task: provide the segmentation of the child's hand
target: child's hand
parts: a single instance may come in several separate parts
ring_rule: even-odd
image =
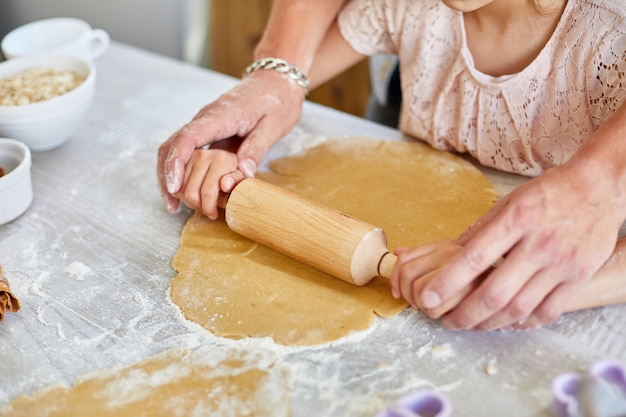
[[[220,183],[224,175],[229,174],[237,173],[237,157],[235,153],[220,149],[204,149],[200,148],[195,150],[186,166],[182,184],[179,191],[174,196],[191,208],[199,211],[214,221],[218,216],[217,202],[219,194],[221,188]]]
[[[446,263],[460,250],[461,246],[451,240],[443,240],[409,249],[405,248],[398,248],[395,252],[398,258],[390,279],[393,295],[397,298],[403,297],[413,308],[422,310],[432,318],[439,318],[455,307],[476,285],[469,286],[444,304],[434,309],[424,309],[419,302],[422,291],[426,284],[432,280]]]

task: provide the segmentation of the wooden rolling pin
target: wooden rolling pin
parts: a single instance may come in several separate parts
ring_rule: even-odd
[[[282,188],[255,178],[248,178],[239,183],[229,195],[222,195],[217,205],[225,209],[226,222],[230,229],[239,234],[274,250],[343,280],[362,287],[377,276],[389,277],[397,258],[387,248],[386,237],[382,229],[354,218],[346,214]]]

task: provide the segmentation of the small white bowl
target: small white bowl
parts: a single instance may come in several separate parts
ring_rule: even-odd
[[[57,55],[37,55],[27,57],[17,58],[0,63],[0,80],[10,75],[37,68],[51,68],[58,71],[73,71],[86,78],[83,82],[71,91],[44,101],[30,104],[14,106],[0,106],[0,136],[10,137],[22,141],[28,145],[32,151],[44,151],[53,149],[60,146],[68,141],[90,107],[95,90],[96,71],[95,66],[91,62],[81,58]]]
[[[32,202],[33,196],[31,178],[31,153],[28,147],[23,143],[16,140],[4,138],[0,138],[0,165],[6,172],[5,176],[0,177],[0,225],[10,222],[23,214]]]
[[[4,56],[8,59],[45,53],[50,53],[81,57],[92,61],[106,51],[110,44],[110,37],[107,32],[101,29],[93,29],[89,23],[80,19],[68,17],[54,17],[30,22],[16,28],[9,32],[0,43],[0,48]]]

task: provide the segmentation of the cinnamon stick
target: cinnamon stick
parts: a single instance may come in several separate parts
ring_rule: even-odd
[[[5,311],[15,312],[19,311],[20,307],[19,301],[10,290],[10,286],[7,278],[2,273],[2,268],[0,265],[0,321],[3,321]]]

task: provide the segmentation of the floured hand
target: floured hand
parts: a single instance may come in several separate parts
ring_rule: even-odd
[[[157,173],[161,193],[169,212],[177,212],[180,203],[178,195],[184,180],[186,166],[195,150],[203,146],[232,137],[239,137],[243,139],[237,154],[237,169],[219,179],[219,187],[225,192],[230,192],[237,183],[247,177],[252,177],[268,149],[295,126],[301,113],[304,96],[302,88],[281,74],[275,71],[256,71],[245,78],[242,82],[210,104],[204,107],[191,121],[176,132],[159,147]],[[204,207],[207,212],[212,212],[214,208]]]

